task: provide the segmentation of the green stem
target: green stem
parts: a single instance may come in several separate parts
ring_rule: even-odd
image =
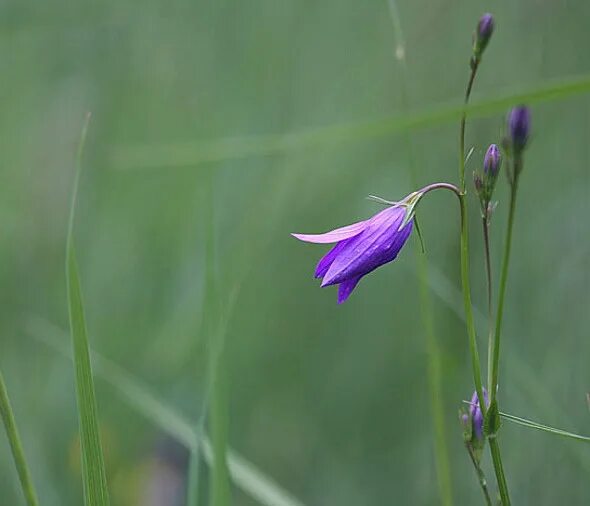
[[[510,506],[511,502],[510,501],[507,485],[502,462],[499,445],[496,436],[488,437],[490,450],[497,481],[502,504],[504,506]]]
[[[459,195],[461,218],[460,250],[461,256],[461,272],[462,288],[466,325],[468,333],[470,352],[472,364],[473,377],[476,391],[479,399],[484,399],[481,375],[480,361],[479,357],[472,305],[470,288],[469,267],[468,236],[468,228],[466,202],[466,194]],[[486,411],[485,402],[480,402],[480,408],[485,419]]]
[[[487,299],[488,321],[488,340],[487,373],[487,378],[488,390],[491,390],[492,378],[492,364],[493,342],[494,342],[493,335],[494,327],[493,329],[492,284],[492,273],[490,249],[489,230],[490,224],[488,211],[486,208],[483,212],[485,213],[482,218],[482,222],[484,243],[487,288]]]
[[[10,403],[2,373],[0,371],[0,415],[3,421],[17,471],[25,498],[29,506],[38,506],[38,501],[34,487],[28,467],[16,424],[12,408]]]
[[[473,313],[470,288],[469,265],[468,228],[467,208],[465,190],[466,190],[465,179],[465,142],[466,112],[464,111],[461,118],[460,131],[459,176],[461,195],[459,196],[461,213],[460,253],[461,257],[461,275],[465,317],[468,334],[474,382],[477,394],[479,399],[484,399],[482,385],[480,364]],[[471,71],[465,95],[464,103],[467,107],[479,64],[479,61],[474,61],[471,66]],[[481,408],[484,418],[486,409],[485,402],[480,402]]]
[[[513,173],[513,181],[511,185],[511,191],[507,230],[506,235],[499,290],[495,330],[492,369],[492,379],[490,387],[490,404],[496,399],[499,371],[500,339],[506,290],[511,248],[513,227],[514,221],[518,183],[518,174],[520,170],[520,161],[516,161]]]
[[[477,461],[475,457],[471,448],[467,447],[467,450],[478,477],[478,480],[486,501],[487,506],[492,506],[492,502],[487,485],[487,481],[484,473],[481,467]]]
[[[514,220],[516,204],[516,198],[518,186],[518,177],[520,170],[520,160],[516,160],[513,171],[508,222],[502,266],[498,300],[498,306],[496,319],[493,352],[492,369],[492,376],[490,388],[490,406],[496,400],[499,372],[499,363],[501,330],[510,256]],[[498,444],[495,435],[489,438],[491,452],[499,489],[504,506],[509,506],[510,502],[507,485],[504,473]]]
[[[465,310],[466,322],[469,338],[472,365],[475,387],[480,403],[480,409],[485,420],[486,414],[486,407],[483,394],[479,359],[470,290],[469,272],[468,229],[465,190],[465,142],[466,112],[464,112],[461,119],[460,132],[460,150],[459,173],[460,187],[464,195],[460,196],[461,206],[461,267],[462,287]],[[494,467],[503,506],[510,506],[510,501],[502,464],[499,446],[493,436],[489,439]],[[479,65],[479,60],[472,60],[471,71],[465,95],[465,106],[467,106]],[[494,350],[499,343],[496,330],[496,338],[494,342]],[[494,388],[494,371],[492,377],[492,384]],[[494,397],[494,390],[490,393]]]
[[[465,191],[465,142],[466,116],[466,111],[464,111],[461,118],[460,131],[460,172],[459,177],[460,187],[462,191]],[[475,79],[479,65],[479,60],[472,60],[471,71],[465,95],[464,102],[465,108],[468,104]]]

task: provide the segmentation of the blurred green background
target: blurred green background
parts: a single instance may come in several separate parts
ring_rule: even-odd
[[[75,229],[91,345],[196,424],[203,409],[212,336],[226,346],[221,365],[228,385],[229,444],[306,505],[439,504],[428,378],[428,347],[420,312],[415,253],[420,244],[414,237],[396,261],[363,280],[346,305],[337,306],[334,288],[319,289],[312,276],[315,263],[327,248],[295,242],[289,232],[319,232],[369,216],[380,207],[364,198],[371,192],[393,200],[413,191],[408,171],[408,148],[413,150],[418,183],[457,179],[458,120],[377,137],[361,128],[342,142],[331,142],[323,127],[404,116],[401,65],[396,59],[396,35],[387,1],[215,0],[38,2],[19,0],[0,3],[0,207],[1,365],[43,506],[82,504],[72,363],[42,341],[47,338],[68,345],[64,258],[66,225],[76,144],[86,110],[92,112]],[[578,94],[533,105],[534,132],[521,185],[503,340],[500,397],[502,410],[582,433],[590,433],[590,415],[584,396],[589,389],[590,238],[587,222],[590,209],[590,95]],[[526,0],[490,2],[467,0],[398,1],[404,35],[409,111],[428,111],[461,99],[467,77],[473,28],[482,12],[493,11],[498,27],[486,53],[473,96],[475,101],[515,90],[524,91],[590,72],[590,4],[583,0]],[[442,193],[426,198],[420,209],[441,358],[442,395],[455,505],[483,503],[464,445],[456,413],[473,388],[459,289],[458,215],[455,199]],[[96,382],[112,505],[175,504],[146,498],[162,467],[181,484],[187,456],[101,378]],[[590,449],[585,445],[505,423],[500,440],[514,505],[590,504]],[[470,121],[466,142],[475,149],[467,174],[480,165],[486,145],[500,138],[506,110]],[[471,197],[471,262],[475,305],[485,308],[483,259],[477,205]],[[24,504],[4,433],[0,438],[0,505]],[[506,184],[502,178],[492,233],[494,268],[498,272],[506,210]],[[234,505],[260,504],[238,487],[232,489]],[[480,352],[484,357],[486,321],[479,319]],[[299,137],[274,137],[274,133],[306,132]],[[488,479],[494,483],[486,452]]]

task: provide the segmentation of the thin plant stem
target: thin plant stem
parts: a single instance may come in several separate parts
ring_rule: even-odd
[[[510,500],[504,471],[501,456],[499,445],[496,436],[488,437],[489,443],[490,451],[496,476],[501,502],[503,506],[510,506]]]
[[[459,187],[462,193],[459,197],[461,212],[461,227],[460,240],[461,270],[462,289],[464,304],[465,318],[468,334],[474,382],[477,394],[479,399],[483,399],[483,393],[480,364],[471,298],[469,270],[468,220],[467,213],[465,175],[465,145],[466,111],[464,111],[461,118],[460,126],[459,179]],[[465,108],[468,104],[469,100],[479,65],[478,61],[474,60],[471,66],[471,71],[465,95],[464,102]],[[486,410],[485,402],[481,402],[481,408],[484,418]]]
[[[415,252],[416,264],[416,270],[419,282],[420,309],[426,341],[428,362],[427,370],[434,438],[434,453],[436,473],[440,501],[443,506],[453,506],[453,497],[450,460],[446,438],[447,433],[444,414],[444,407],[442,387],[442,360],[440,344],[435,331],[434,319],[431,296],[428,283],[428,265],[425,255],[416,248]],[[400,96],[402,112],[407,115],[409,108],[405,42],[401,25],[401,18],[395,0],[388,0],[388,4],[393,26],[396,43],[395,53],[400,69]],[[417,187],[418,183],[414,149],[409,134],[406,130],[405,135],[409,178],[413,188]]]
[[[480,361],[479,357],[473,312],[470,289],[469,266],[468,237],[468,230],[466,200],[466,194],[459,195],[461,218],[460,248],[461,252],[461,277],[466,326],[468,332],[470,352],[472,364],[473,376],[476,391],[479,399],[484,399],[481,375]],[[481,402],[480,408],[485,419],[486,411],[485,402]]]
[[[27,464],[24,452],[19,435],[14,416],[7,392],[3,376],[0,370],[0,415],[3,421],[17,471],[23,492],[27,502],[28,506],[38,506],[38,500]]]
[[[484,242],[485,261],[487,288],[488,331],[488,337],[487,376],[488,392],[491,388],[492,378],[492,364],[493,342],[493,334],[494,330],[493,325],[493,307],[492,300],[493,296],[492,281],[492,269],[491,262],[489,233],[490,225],[488,210],[486,208],[483,212],[482,223]]]
[[[499,371],[500,340],[506,289],[511,249],[513,227],[516,205],[516,200],[518,185],[518,175],[521,161],[517,160],[515,163],[513,180],[511,184],[511,190],[507,228],[499,289],[494,341],[492,369],[492,381],[490,387],[490,403],[496,399]]]
[[[486,479],[485,474],[483,470],[477,461],[472,451],[468,446],[467,451],[470,457],[478,478],[479,483],[485,498],[487,506],[492,506],[493,504],[490,497]]]
[[[460,148],[459,173],[460,187],[463,193],[460,199],[461,203],[461,267],[462,287],[467,328],[469,336],[470,349],[474,381],[478,399],[484,399],[482,386],[480,365],[471,299],[469,275],[469,254],[467,213],[465,191],[465,144],[466,110],[461,117],[460,132]],[[489,441],[497,481],[503,506],[511,506],[498,443],[494,436]],[[467,106],[479,66],[479,60],[473,59],[471,66],[471,72],[465,94],[465,106]],[[480,409],[485,420],[487,410],[484,402],[480,402]],[[497,328],[494,343],[494,351],[498,343]],[[492,388],[494,388],[494,367],[492,367]],[[493,390],[490,395],[495,395]],[[493,405],[491,400],[489,405]]]
[[[501,330],[509,266],[516,201],[521,160],[516,159],[513,169],[513,178],[511,184],[511,190],[507,229],[506,233],[505,246],[501,271],[498,300],[493,349],[492,370],[492,376],[490,388],[490,405],[495,405],[498,383],[500,346]],[[499,490],[504,506],[509,506],[510,502],[507,485],[501,459],[499,448],[495,434],[489,440],[491,453],[498,483]]]
[[[464,110],[461,117],[460,130],[460,172],[459,179],[461,191],[465,191],[465,134],[467,113]],[[479,61],[474,59],[471,67],[471,71],[464,99],[464,105],[467,106],[470,98],[471,93],[479,65]]]

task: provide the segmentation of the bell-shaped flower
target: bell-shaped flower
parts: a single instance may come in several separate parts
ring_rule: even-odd
[[[322,279],[321,287],[338,284],[338,304],[346,301],[362,277],[383,265],[394,260],[406,242],[412,231],[414,218],[412,212],[414,204],[419,198],[417,193],[409,196],[400,203],[395,203],[367,220],[333,230],[323,234],[291,234],[301,241],[316,243],[335,243],[331,250],[320,260],[316,268],[315,277]]]

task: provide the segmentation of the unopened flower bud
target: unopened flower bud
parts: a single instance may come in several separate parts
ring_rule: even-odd
[[[500,150],[496,144],[491,144],[488,149],[485,155],[483,167],[485,175],[492,178],[496,177],[499,171],[502,162],[501,157]]]
[[[519,153],[526,147],[530,132],[530,124],[531,120],[530,115],[530,110],[525,106],[517,106],[511,110],[508,120],[508,133],[511,146],[515,154]]]
[[[474,59],[479,60],[491,37],[494,29],[494,19],[492,15],[487,13],[480,18],[474,36]]]
[[[483,439],[483,429],[484,419],[483,414],[481,410],[477,392],[474,392],[471,399],[469,413],[472,421],[473,437],[480,441]],[[489,401],[486,389],[483,389],[483,394],[486,406],[487,408],[489,405]]]

